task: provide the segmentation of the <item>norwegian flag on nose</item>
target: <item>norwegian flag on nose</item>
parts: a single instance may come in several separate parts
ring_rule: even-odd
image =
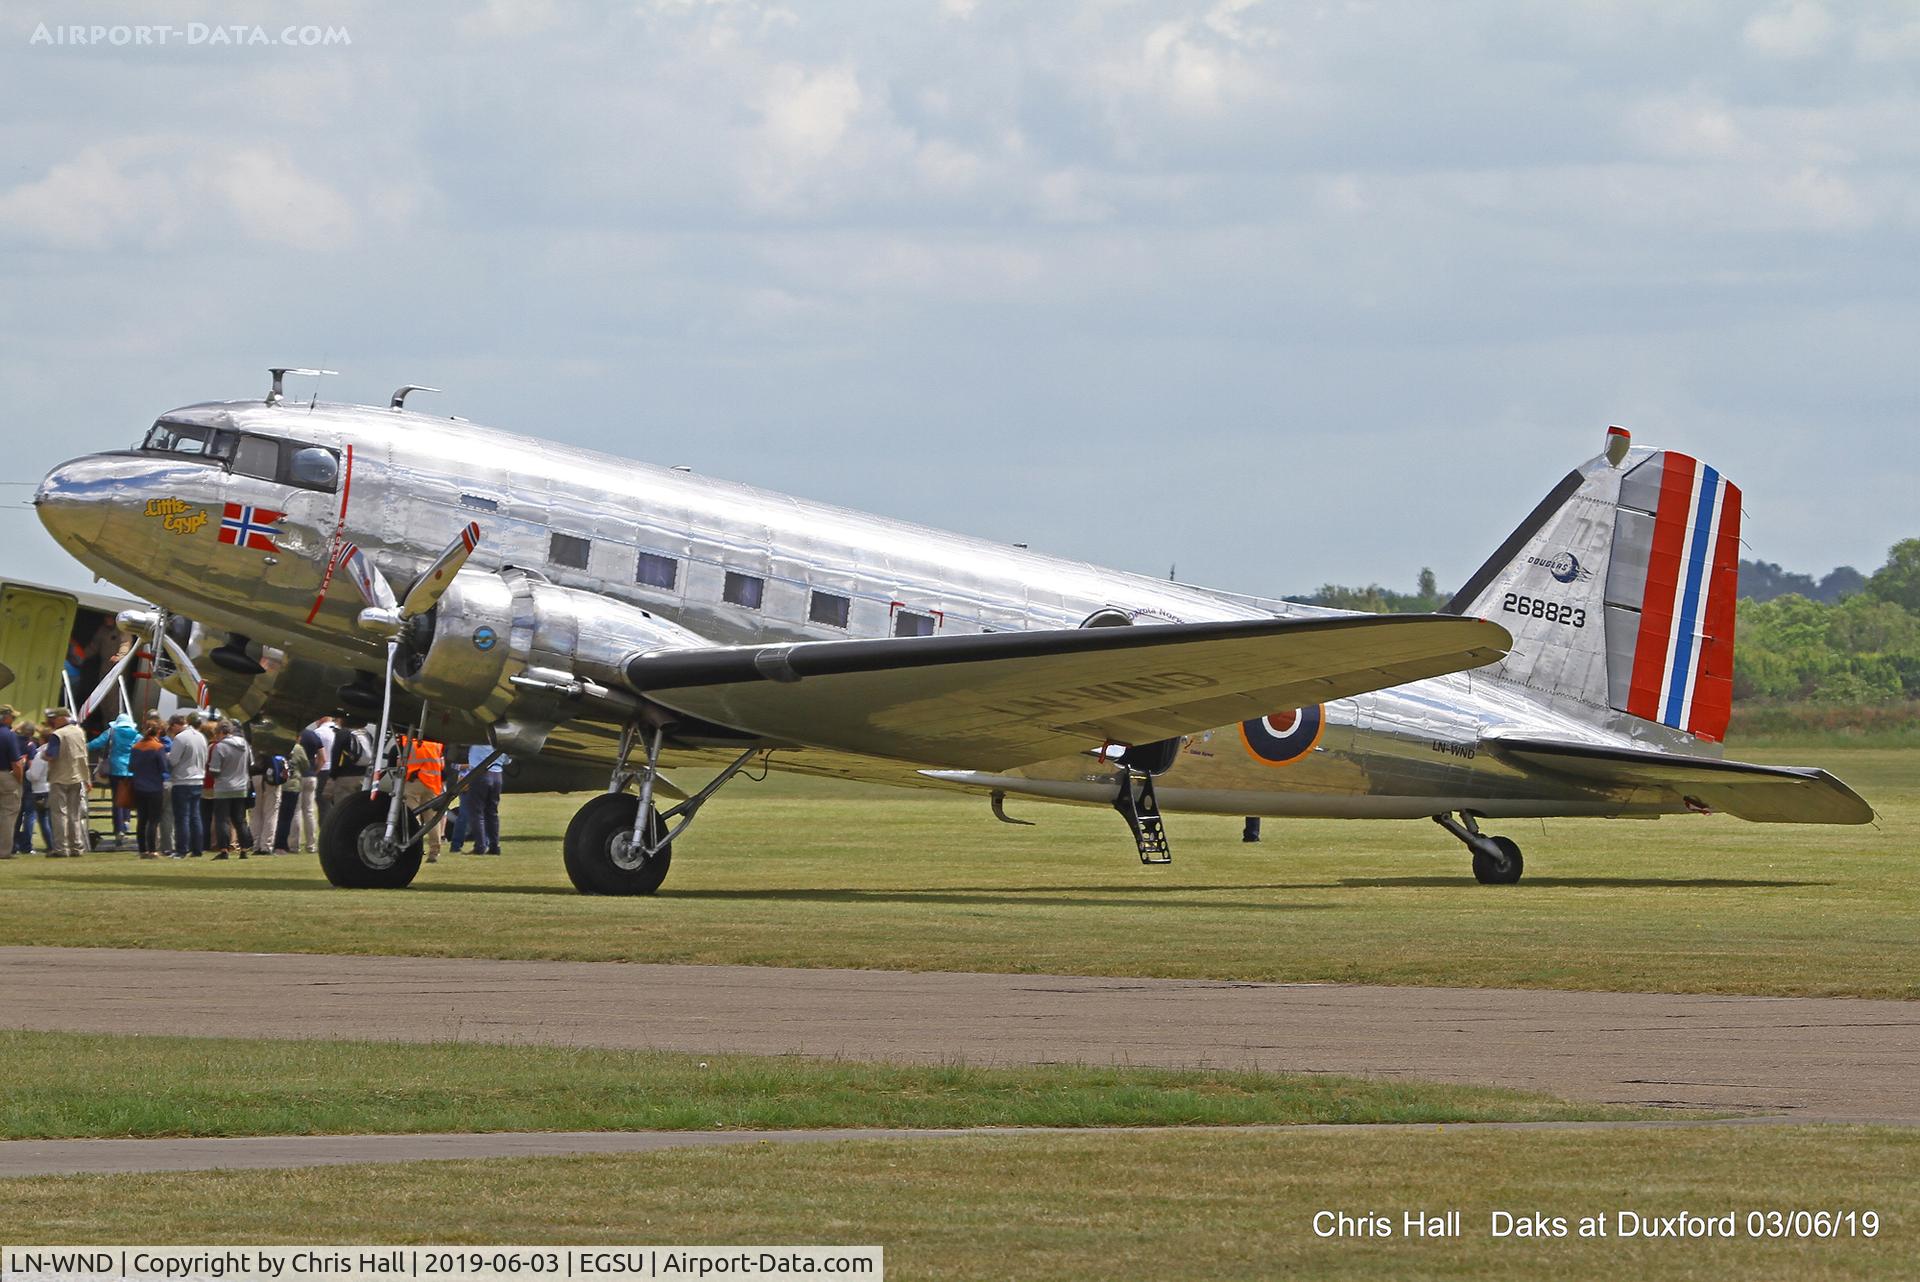
[[[218,538],[220,543],[264,551],[277,551],[278,523],[285,513],[251,505],[225,503]]]

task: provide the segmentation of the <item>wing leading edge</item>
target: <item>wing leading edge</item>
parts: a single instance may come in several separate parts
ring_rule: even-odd
[[[1060,756],[1099,742],[1146,743],[1485,664],[1502,657],[1511,641],[1506,629],[1485,620],[1429,615],[1272,619],[655,651],[633,659],[625,670],[630,687],[672,710],[771,739],[937,766],[1004,768]]]
[[[1772,766],[1628,748],[1520,738],[1490,740],[1501,754],[1520,764],[1548,769],[1563,775],[1610,785],[1663,788],[1748,821],[1839,824],[1865,824],[1875,818],[1871,805],[1830,772],[1812,767]]]

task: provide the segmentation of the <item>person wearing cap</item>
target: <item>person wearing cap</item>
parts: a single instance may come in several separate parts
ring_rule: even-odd
[[[70,710],[63,706],[47,709],[45,721],[51,733],[45,751],[49,761],[48,774],[55,849],[48,852],[49,857],[79,857],[85,853],[88,844],[86,800],[90,779],[87,739],[81,728],[73,722]]]
[[[13,727],[16,710],[10,705],[0,704],[0,833],[5,834],[4,849],[0,849],[0,859],[13,859],[20,818],[25,777],[26,757],[23,747]]]

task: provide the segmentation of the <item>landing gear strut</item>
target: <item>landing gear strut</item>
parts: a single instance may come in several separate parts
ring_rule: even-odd
[[[335,804],[323,824],[317,841],[321,867],[331,884],[341,887],[399,889],[410,885],[422,863],[422,840],[429,826],[441,823],[452,804],[504,754],[499,748],[418,809],[409,808],[404,799],[406,763],[393,758],[394,744],[384,732],[361,786]],[[423,706],[420,723],[412,727],[409,744],[419,742],[426,714]]]
[[[1462,810],[1458,820],[1447,814],[1433,816],[1435,822],[1462,841],[1472,854],[1472,867],[1476,879],[1483,884],[1514,884],[1520,880],[1523,869],[1522,854],[1517,844],[1509,838],[1481,833],[1475,815]]]
[[[563,843],[565,865],[571,882],[583,894],[622,895],[654,894],[670,868],[672,842],[691,826],[702,806],[756,756],[760,749],[747,749],[701,790],[663,812],[652,804],[665,730],[656,726],[645,733],[645,765],[638,771],[628,769],[628,760],[641,733],[639,726],[629,726],[624,733],[608,792],[586,803],[570,822]],[[638,778],[639,797],[626,793],[626,786]]]

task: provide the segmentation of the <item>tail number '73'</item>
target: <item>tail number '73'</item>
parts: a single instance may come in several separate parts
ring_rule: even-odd
[[[1554,601],[1508,592],[1503,596],[1502,611],[1564,624],[1576,628],[1583,628],[1586,621],[1586,612],[1584,608],[1569,606]]]

